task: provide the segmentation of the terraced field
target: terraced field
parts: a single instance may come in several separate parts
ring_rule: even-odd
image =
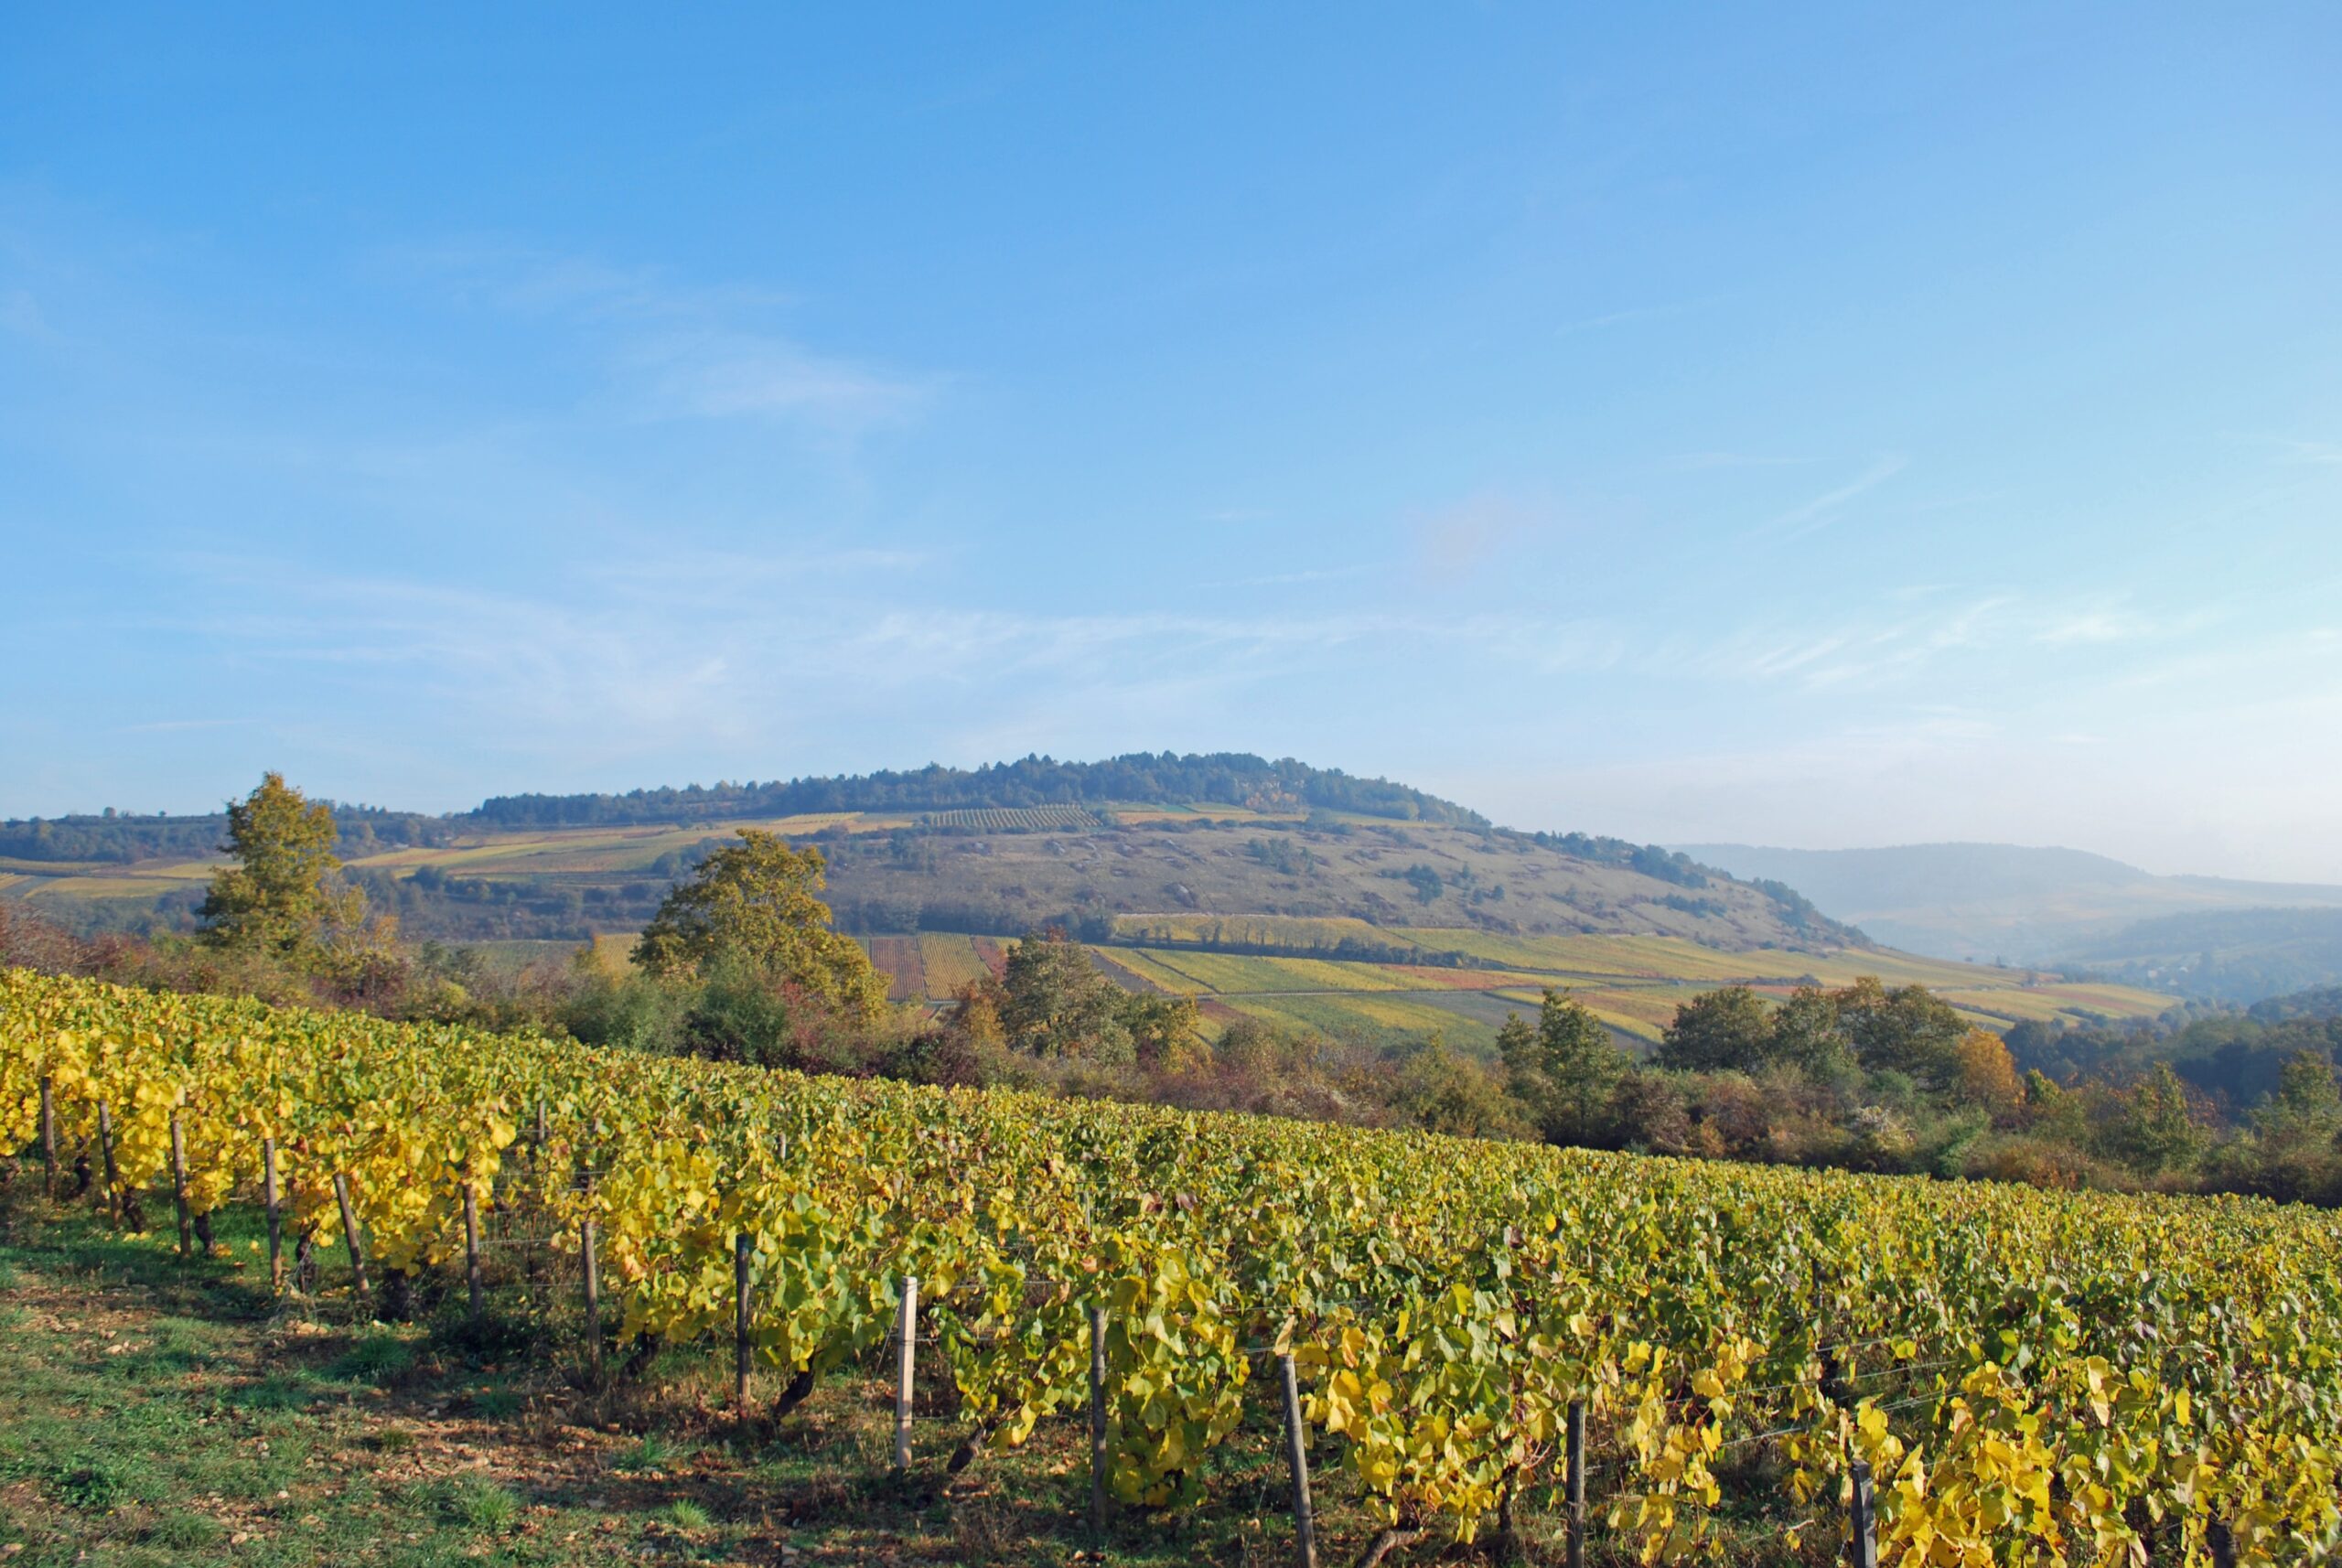
[[[1087,808],[1067,805],[1029,808],[983,808],[951,810],[926,813],[921,820],[927,824],[940,827],[973,829],[984,832],[1022,832],[1089,829],[1099,825],[1099,814]]]

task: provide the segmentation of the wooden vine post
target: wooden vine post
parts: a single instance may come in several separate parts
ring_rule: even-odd
[[[1572,1399],[1567,1407],[1566,1450],[1567,1515],[1566,1520],[1566,1568],[1583,1568],[1586,1517],[1585,1408],[1584,1399]]]
[[[736,1293],[735,1358],[735,1402],[738,1416],[744,1420],[747,1417],[750,1391],[751,1309],[750,1281],[752,1240],[745,1230],[736,1236],[735,1276]]]
[[[97,1122],[103,1180],[101,1202],[119,1214],[122,1201],[119,1190],[119,1179],[113,1149],[113,1126],[109,1102],[101,1101],[97,1106],[98,1118]]]
[[[39,1131],[44,1165],[44,1195],[50,1197],[56,1196],[58,1155],[52,1077],[44,1074],[39,1082]]]
[[[906,1275],[901,1283],[897,1336],[897,1356],[893,1469],[898,1474],[908,1471],[911,1457],[911,1430],[917,1334],[919,1282],[916,1275]]]
[[[284,1270],[282,1251],[282,1216],[275,1139],[271,1136],[262,1139],[263,1168],[263,1190],[267,1237],[267,1248],[272,1293],[281,1294],[284,1287]]]
[[[596,1221],[589,1214],[581,1220],[580,1232],[582,1287],[590,1369],[596,1386],[602,1381],[603,1368],[602,1331],[600,1316]]]
[[[462,1187],[462,1197],[469,1318],[476,1332],[484,1319],[484,1286],[477,1192],[474,1185],[467,1176]]]
[[[1878,1563],[1875,1531],[1872,1470],[1867,1462],[1856,1461],[1853,1467],[1849,1518],[1850,1536],[1850,1562],[1853,1568],[1877,1568]]]
[[[1090,1467],[1090,1525],[1093,1535],[1101,1544],[1106,1526],[1107,1431],[1105,1391],[1106,1369],[1106,1341],[1105,1316],[1102,1307],[1094,1304],[1088,1308],[1090,1340],[1089,1406]]]
[[[1292,1510],[1295,1533],[1296,1562],[1300,1568],[1316,1568],[1317,1559],[1311,1498],[1306,1447],[1306,1433],[1302,1415],[1295,1367],[1290,1352],[1280,1352],[1277,1357],[1292,1493]]]
[[[169,1126],[171,1173],[178,1234],[179,1251],[183,1260],[192,1256],[194,1244],[191,1215],[188,1193],[188,1176],[182,1117],[176,1109],[172,1114]]]
[[[337,1173],[333,1178],[333,1187],[346,1241],[349,1251],[355,1297],[361,1305],[371,1305],[371,1292],[365,1264],[360,1234],[351,1198],[349,1176],[344,1173]]]

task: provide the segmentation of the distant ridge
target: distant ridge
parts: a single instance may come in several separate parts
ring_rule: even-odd
[[[2249,912],[2342,909],[2342,886],[2153,874],[2110,857],[2068,848],[1941,843],[1864,849],[1802,850],[1721,843],[1674,846],[1693,858],[1744,878],[1775,879],[1797,889],[1831,918],[1858,925],[1876,940],[1928,956],[2082,967],[2193,994],[2243,1000],[2315,983],[2326,950],[2294,920],[2246,918]],[[2280,945],[2290,950],[2263,964],[2253,950]],[[2208,950],[2224,955],[2218,966],[2197,962]]]
[[[1951,904],[2066,893],[2078,886],[2121,887],[2155,882],[2154,875],[2109,857],[2069,848],[1951,842],[1864,849],[1804,850],[1728,844],[1674,845],[1683,854],[1741,876],[1763,876],[1787,881],[1828,912],[1835,903],[1887,908],[1926,904]]]

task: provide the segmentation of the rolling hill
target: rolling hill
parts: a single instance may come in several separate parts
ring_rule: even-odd
[[[1820,851],[1713,844],[1677,846],[1686,854],[1741,876],[1777,879],[1797,888],[1832,919],[1856,924],[1875,939],[1908,950],[1949,959],[2004,958],[2013,962],[2087,967],[2186,991],[2188,983],[2174,961],[2217,949],[2237,959],[2263,940],[2297,941],[2296,922],[2282,922],[2283,936],[2246,911],[2342,909],[2342,886],[2154,875],[2113,859],[2068,849],[1971,843],[1935,843],[1887,848]],[[2322,971],[2275,961],[2268,994],[2317,982]],[[2188,926],[2194,917],[2211,918],[2209,927]]]
[[[1861,972],[1936,986],[1982,1023],[2146,1017],[2165,1004],[2136,989],[2060,984],[2032,972],[1935,961],[1882,950],[1776,881],[1744,881],[1677,853],[1587,834],[1530,834],[1496,827],[1470,810],[1392,782],[1255,757],[1139,756],[1097,765],[1049,762],[612,795],[505,797],[467,813],[344,812],[348,869],[410,939],[565,944],[637,930],[675,879],[738,827],[759,826],[823,850],[838,925],[865,940],[902,1002],[937,1002],[1002,957],[1002,940],[1039,926],[1063,925],[1126,987],[1198,994],[1219,1022],[1241,1015],[1375,1040],[1443,1031],[1462,1044],[1485,1044],[1509,1011],[1532,1006],[1544,985],[1571,985],[1623,1036],[1653,1040],[1680,1001],[1717,983],[1747,983],[1781,994],[1804,979],[1840,984]],[[82,818],[0,830],[0,894],[81,929],[185,924],[218,859],[192,852],[206,819]]]
[[[2067,963],[2108,979],[2214,1001],[2251,1004],[2342,982],[2342,908],[2276,908],[2205,911],[2142,921],[2072,950]]]

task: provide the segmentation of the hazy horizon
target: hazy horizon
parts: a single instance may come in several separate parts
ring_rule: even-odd
[[[0,518],[16,590],[0,642],[0,816],[215,808],[273,767],[320,795],[436,811],[493,796],[1152,750],[1249,750],[1405,780],[1512,824],[1673,843],[1857,847],[1959,841],[2072,846],[2158,872],[2342,883],[2342,311],[2329,276],[2342,234],[2342,15],[2313,5],[2234,11],[1995,6],[1936,15],[1391,13],[1335,27],[1304,12],[672,16],[640,25],[617,10],[317,17],[22,10],[0,21]]]

